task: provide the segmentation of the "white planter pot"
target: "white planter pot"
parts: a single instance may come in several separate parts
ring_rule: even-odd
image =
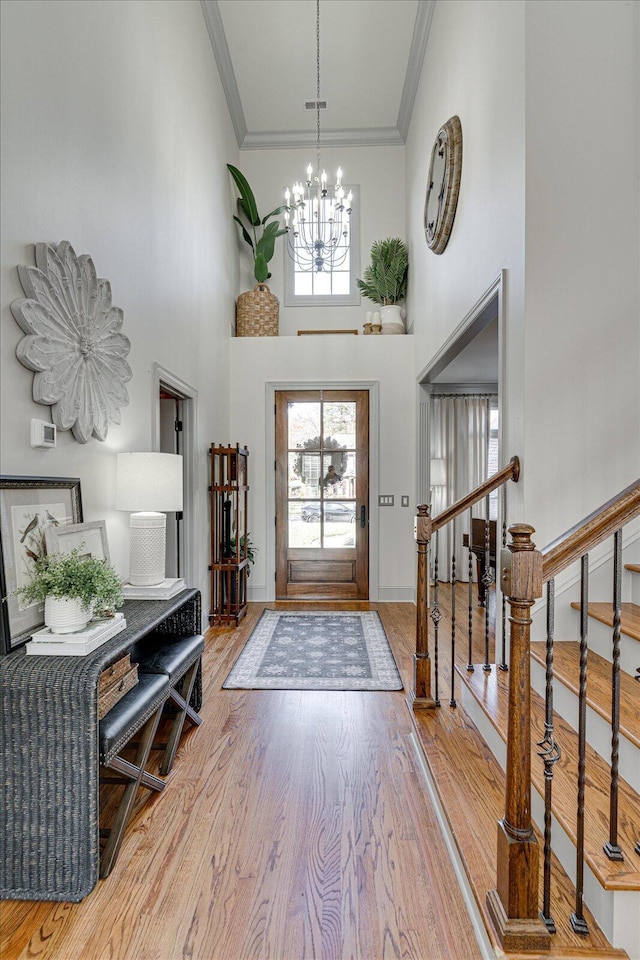
[[[382,323],[381,334],[405,334],[405,328],[402,316],[402,308],[398,303],[380,307],[380,312]]]
[[[85,606],[78,598],[59,598],[48,595],[45,600],[44,618],[46,626],[55,634],[63,634],[72,633],[85,627],[92,617],[92,608]]]

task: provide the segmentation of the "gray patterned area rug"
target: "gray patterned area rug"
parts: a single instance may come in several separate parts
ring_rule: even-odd
[[[402,683],[382,624],[377,612],[284,612],[265,609],[222,688],[371,691],[402,689]]]

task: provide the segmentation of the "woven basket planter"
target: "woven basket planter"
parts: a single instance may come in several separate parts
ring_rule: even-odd
[[[243,293],[237,298],[236,329],[236,336],[243,337],[278,336],[279,310],[279,301],[266,284],[257,284],[254,290]]]

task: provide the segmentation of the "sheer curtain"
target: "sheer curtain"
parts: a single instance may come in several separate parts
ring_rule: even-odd
[[[472,490],[488,476],[488,461],[491,405],[497,398],[493,395],[431,395],[430,440],[430,458],[445,461],[445,485],[432,488],[432,516],[436,515]],[[468,550],[462,546],[463,533],[469,533],[469,511],[455,521],[455,540],[451,523],[438,532],[439,560],[438,579],[445,581],[450,580],[450,560],[453,551],[456,558],[456,580],[468,580]],[[474,516],[484,516],[484,503],[474,507]]]

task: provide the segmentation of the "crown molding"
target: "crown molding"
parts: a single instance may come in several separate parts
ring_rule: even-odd
[[[312,131],[272,131],[252,132],[248,131],[235,75],[217,0],[200,0],[200,2],[239,149],[244,150],[273,149],[294,149],[316,144],[316,134]],[[403,145],[406,141],[430,31],[436,0],[418,0],[418,7],[397,122],[397,127],[326,131],[322,130],[322,147],[380,146]]]
[[[238,146],[241,147],[248,132],[236,79],[217,0],[200,0],[202,10],[228,107]]]
[[[418,7],[401,100],[398,114],[397,127],[403,143],[406,141],[426,51],[435,8],[436,0],[419,0]]]
[[[404,141],[397,128],[370,128],[357,130],[321,130],[321,148],[334,147],[402,145]],[[247,133],[241,145],[241,149],[245,150],[258,149],[276,149],[299,148],[316,145],[316,131],[265,131],[263,132]]]

